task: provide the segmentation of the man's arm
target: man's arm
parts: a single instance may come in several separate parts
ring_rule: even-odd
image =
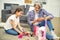
[[[38,18],[38,22],[39,20],[40,22],[46,20],[50,20],[51,19],[50,16],[46,16],[48,17],[43,18],[45,17]]]
[[[54,18],[54,16],[50,13],[43,9],[42,9],[45,16],[46,14],[46,18],[45,19],[49,20]]]
[[[37,23],[37,19],[33,19],[35,20],[31,21],[32,20],[31,13],[30,11],[27,17],[28,17],[28,23],[31,25],[35,23],[36,21]]]
[[[18,33],[22,33],[16,28],[14,21],[12,19],[10,22],[12,26],[12,28],[18,32]]]

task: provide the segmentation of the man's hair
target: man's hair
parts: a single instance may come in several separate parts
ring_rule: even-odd
[[[40,7],[42,7],[42,3],[37,1],[35,1],[34,6],[35,7],[37,3]]]
[[[15,12],[12,14],[15,14],[17,12],[24,11],[20,8],[16,8]]]

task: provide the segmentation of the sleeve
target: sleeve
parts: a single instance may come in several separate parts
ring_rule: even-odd
[[[15,20],[15,16],[14,15],[10,16],[9,20],[10,19],[11,20]]]
[[[50,16],[51,19],[55,17],[50,13],[43,9],[43,13],[47,16]]]
[[[32,24],[31,18],[32,20],[31,16],[31,12],[28,12],[28,16],[27,17],[29,25],[33,25]]]

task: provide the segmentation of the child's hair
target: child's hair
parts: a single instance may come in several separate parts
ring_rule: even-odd
[[[15,14],[17,12],[24,11],[20,8],[17,8],[13,14]]]

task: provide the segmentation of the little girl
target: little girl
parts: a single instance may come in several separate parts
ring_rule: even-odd
[[[23,12],[21,8],[17,8],[14,13],[14,14],[9,17],[6,22],[6,25],[4,26],[5,32],[12,35],[16,35],[20,34],[23,30],[23,26],[22,28],[19,21],[19,17],[22,16]],[[18,27],[18,28],[17,29],[17,27]]]

